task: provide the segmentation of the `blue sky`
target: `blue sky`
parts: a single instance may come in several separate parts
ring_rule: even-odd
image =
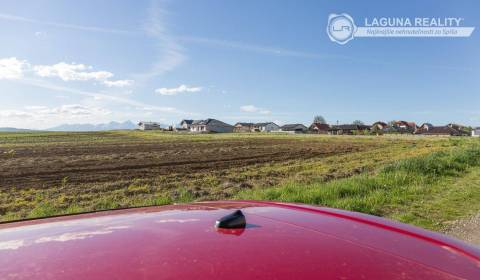
[[[397,1],[295,1],[291,0],[239,1],[228,0],[208,1],[56,1],[32,0],[28,1],[3,1],[0,10],[0,97],[0,125],[30,128],[46,128],[63,123],[98,123],[110,121],[143,120],[157,121],[168,124],[178,123],[183,118],[197,119],[213,117],[233,124],[238,121],[275,121],[281,123],[310,123],[314,115],[321,114],[331,123],[347,123],[357,119],[368,123],[381,120],[403,119],[420,123],[428,121],[438,125],[454,122],[480,126],[480,63],[478,30],[470,38],[356,38],[344,46],[331,42],[326,33],[327,18],[330,13],[349,13],[360,26],[366,17],[462,17],[466,26],[480,27],[480,3],[473,1]]]

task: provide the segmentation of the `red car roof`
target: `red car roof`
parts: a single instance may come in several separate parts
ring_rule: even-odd
[[[128,209],[10,223],[0,225],[0,279],[241,279],[480,279],[480,251],[463,243],[432,232],[368,215],[326,208],[269,202],[229,201]],[[214,222],[238,209],[245,214],[247,226],[240,229],[216,229]]]

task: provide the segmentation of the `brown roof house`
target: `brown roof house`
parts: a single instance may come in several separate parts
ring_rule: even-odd
[[[398,133],[414,133],[417,129],[416,123],[414,122],[409,122],[400,120],[399,121],[395,121],[391,124],[393,125],[384,130],[387,132]]]
[[[254,131],[254,127],[255,127],[254,123],[239,122],[234,125],[234,132],[250,132]]]
[[[318,123],[312,123],[309,128],[308,130],[313,133],[323,134],[327,134],[330,127],[328,124]]]
[[[372,123],[371,130],[383,130],[387,128],[388,126],[388,124],[384,122],[380,121],[378,121],[373,124]]]
[[[431,127],[426,130],[419,130],[415,133],[417,134],[426,135],[445,136],[461,136],[466,134],[463,132],[451,127],[447,126],[436,126],[438,127],[432,126],[434,127]]]

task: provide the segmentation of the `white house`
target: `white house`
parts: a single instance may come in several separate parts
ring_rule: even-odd
[[[477,127],[473,129],[472,132],[472,136],[475,137],[480,137],[480,127]]]
[[[197,120],[193,121],[190,127],[190,131],[193,132],[201,132],[205,133],[209,132],[222,133],[233,132],[234,128],[234,126],[228,124],[215,119],[207,119],[205,120]]]
[[[185,119],[180,122],[180,127],[183,129],[190,130],[191,126],[194,121],[195,120],[189,120]]]
[[[254,131],[263,132],[267,132],[278,131],[280,130],[280,126],[272,122],[267,122],[263,123],[258,123],[254,124]]]
[[[139,122],[138,125],[140,130],[157,130],[161,129],[161,125],[159,123],[153,122]]]

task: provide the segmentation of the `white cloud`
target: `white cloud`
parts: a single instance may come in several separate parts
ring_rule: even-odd
[[[103,108],[90,106],[85,106],[77,104],[65,104],[67,105],[56,106],[58,107],[36,106],[25,106],[25,110],[0,110],[0,116],[5,117],[19,119],[32,118],[36,119],[43,118],[60,118],[65,119],[78,117],[85,116],[98,116],[107,115],[111,113],[111,112]]]
[[[35,37],[37,37],[37,38],[42,40],[46,38],[46,33],[41,31],[38,31],[34,33]]]
[[[253,105],[243,105],[245,106],[241,106],[240,109],[242,112],[255,113],[263,114],[266,115],[271,114],[271,111],[261,108],[257,107]]]
[[[25,106],[25,109],[30,110],[39,110],[46,109],[49,107],[43,106]]]
[[[108,87],[127,87],[133,85],[134,81],[132,80],[121,80],[111,81],[107,80],[103,83]]]
[[[83,64],[70,64],[63,62],[52,65],[38,65],[33,68],[36,74],[41,77],[58,77],[64,81],[88,81],[86,80],[104,81],[114,76],[112,73],[107,71],[89,71],[93,68],[91,66],[87,66]]]
[[[253,105],[245,105],[240,107],[240,110],[244,112],[257,112],[259,109]]]
[[[108,71],[93,71],[93,67],[82,64],[60,62],[52,65],[31,65],[25,60],[20,60],[14,57],[0,59],[0,79],[20,79],[25,77],[23,76],[31,76],[32,72],[38,76],[44,78],[57,77],[64,81],[90,81],[99,82],[108,87],[116,87],[120,88],[134,85],[134,80],[109,80],[115,75]]]
[[[28,63],[24,60],[20,60],[14,57],[9,57],[11,58],[6,58],[0,59],[0,79],[18,79],[22,78],[25,70],[28,66]]]
[[[29,113],[24,111],[18,110],[1,110],[0,112],[0,116],[5,118],[14,119],[25,119],[33,117],[31,116],[33,115]]]
[[[202,88],[200,87],[189,87],[186,85],[180,85],[179,87],[173,88],[159,88],[155,90],[155,92],[161,95],[176,95],[180,93],[189,93],[198,92],[202,90]]]
[[[182,111],[175,108],[169,107],[157,106],[130,99],[125,97],[109,95],[107,94],[95,92],[80,90],[68,87],[55,85],[49,82],[41,80],[29,79],[25,79],[21,81],[26,84],[55,91],[58,91],[64,93],[66,92],[83,96],[89,97],[93,99],[114,102],[122,104],[129,105],[137,107],[149,107],[152,111],[177,114],[184,116],[193,116],[198,115],[195,113]]]
[[[107,115],[111,112],[103,108],[93,107],[89,107],[81,105],[75,104],[70,105],[64,105],[57,107],[40,109],[35,111],[37,113],[42,115],[46,115],[69,116],[84,116],[103,115]]]

